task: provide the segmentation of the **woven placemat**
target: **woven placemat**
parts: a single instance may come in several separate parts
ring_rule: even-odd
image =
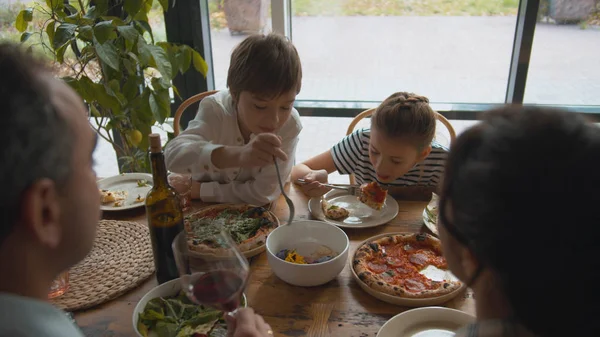
[[[69,282],[70,286],[67,293],[50,301],[63,310],[72,311],[86,309],[100,304],[120,296],[138,285],[154,273],[153,253],[147,225],[135,222],[107,220],[100,220],[97,230],[97,234],[92,251],[82,262],[70,269]]]

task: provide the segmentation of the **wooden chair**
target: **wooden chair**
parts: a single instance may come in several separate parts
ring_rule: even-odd
[[[174,118],[173,126],[174,132],[174,136],[178,136],[180,132],[180,123],[181,117],[184,111],[191,105],[202,100],[202,99],[206,97],[214,94],[218,92],[218,90],[209,91],[197,94],[189,98],[182,103],[176,111]]]
[[[372,108],[362,112],[353,119],[348,128],[346,135],[350,135],[354,130],[354,129],[359,122],[365,118],[371,116],[375,112],[376,108]],[[436,112],[436,117],[439,122],[445,126],[448,132],[450,138],[449,143],[453,142],[456,138],[456,134],[454,129],[448,120],[442,115]],[[356,182],[354,174],[351,174],[349,178],[350,180],[350,184],[355,184]],[[435,138],[437,140],[437,133]]]

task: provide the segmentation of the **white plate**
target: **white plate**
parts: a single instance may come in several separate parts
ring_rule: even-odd
[[[377,333],[377,337],[450,337],[455,335],[455,332],[463,326],[472,322],[476,319],[467,313],[453,309],[441,307],[426,307],[409,310],[399,314],[393,317],[384,324]]]
[[[406,298],[392,295],[378,291],[370,287],[359,278],[354,269],[353,264],[357,250],[356,249],[349,260],[349,265],[352,275],[355,280],[363,290],[372,296],[387,303],[409,307],[421,307],[439,305],[449,301],[461,293],[467,286],[463,283],[459,288],[452,292],[441,296],[429,298]],[[382,237],[397,234],[403,234],[398,232],[391,233],[385,233],[371,237],[357,245],[357,249],[366,243]],[[400,337],[404,335],[396,335]]]
[[[399,209],[397,202],[392,196],[388,195],[382,209],[378,211],[373,209],[359,201],[356,196],[347,194],[347,192],[339,190],[332,190],[323,196],[330,204],[339,206],[345,208],[349,211],[349,216],[341,221],[334,220],[326,218],[321,207],[321,198],[311,198],[308,204],[309,210],[314,217],[318,219],[341,227],[352,228],[362,228],[373,227],[385,224],[394,219],[398,213]]]
[[[143,312],[146,305],[149,301],[155,298],[161,297],[165,297],[174,296],[178,294],[181,289],[181,282],[179,278],[169,281],[155,287],[145,294],[137,304],[133,311],[132,320],[133,328],[136,333],[139,337],[143,337],[137,328],[139,314]],[[242,301],[241,305],[244,307],[247,307],[247,299],[245,294],[242,294]]]
[[[153,180],[152,175],[145,173],[126,173],[106,178],[97,182],[98,188],[103,190],[118,191],[127,191],[127,197],[123,205],[119,207],[114,207],[112,203],[101,205],[101,210],[106,211],[115,211],[126,210],[145,206],[145,202],[140,202],[136,203],[135,200],[139,194],[142,198],[145,198],[148,192],[152,187]],[[148,186],[139,187],[137,183],[138,180],[145,180],[148,182]]]

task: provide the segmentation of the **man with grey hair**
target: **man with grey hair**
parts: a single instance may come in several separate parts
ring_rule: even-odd
[[[0,114],[0,185],[2,189],[0,196],[0,337],[83,337],[82,333],[63,312],[45,301],[52,281],[61,273],[82,260],[92,248],[100,213],[100,199],[92,159],[97,137],[88,123],[86,109],[77,94],[63,82],[54,78],[46,68],[13,44],[0,44]],[[269,325],[249,307],[239,311],[235,318],[228,317],[228,336],[239,337],[272,336],[272,331]]]
[[[83,259],[92,248],[100,213],[100,198],[97,188],[92,156],[97,138],[89,124],[83,103],[74,91],[57,79],[39,63],[14,45],[2,44],[0,48],[0,101],[2,105],[0,129],[0,185],[3,191],[0,195],[0,336],[59,336],[64,337],[83,336],[64,313],[45,301],[51,284],[55,277]]]

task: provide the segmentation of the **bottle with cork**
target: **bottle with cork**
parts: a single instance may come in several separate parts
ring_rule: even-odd
[[[179,275],[171,245],[174,239],[179,233],[183,231],[183,214],[180,201],[176,190],[168,184],[167,173],[164,156],[161,143],[160,135],[156,134],[149,134],[150,150],[150,159],[152,168],[153,182],[153,188],[148,192],[145,203],[147,219],[151,237],[157,281],[160,284],[179,277]]]

